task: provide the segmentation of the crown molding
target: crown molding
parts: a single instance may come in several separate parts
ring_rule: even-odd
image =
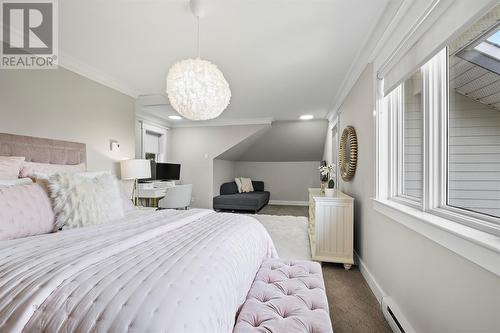
[[[384,9],[383,13],[374,28],[371,34],[367,35],[356,55],[353,60],[349,69],[342,81],[341,88],[337,93],[332,101],[332,106],[330,110],[327,114],[327,119],[332,123],[338,115],[338,111],[350,91],[366,67],[377,55],[388,38],[396,28],[401,19],[411,6],[414,0],[398,0],[396,1],[390,1]]]
[[[115,78],[106,74],[99,70],[80,61],[68,54],[63,52],[60,49],[59,56],[59,60],[58,62],[59,66],[64,68],[77,74],[122,93],[131,97],[135,99],[140,95],[139,91],[134,88],[124,84]]]
[[[247,119],[229,119],[209,121],[187,121],[183,123],[170,123],[170,127],[173,128],[198,127],[206,127],[227,126],[231,126],[254,125],[271,125],[274,120],[273,118],[251,118]]]
[[[154,124],[162,127],[171,128],[172,126],[171,122],[165,120],[160,117],[155,116],[151,114],[138,111],[135,116],[137,120],[139,120]]]
[[[118,80],[96,69],[66,53],[59,49],[57,62],[58,66],[66,69],[79,75],[105,86],[136,99],[140,94],[135,88],[125,85]],[[23,36],[18,29],[11,28],[11,31],[18,36]],[[0,41],[3,41],[3,37],[0,35]]]

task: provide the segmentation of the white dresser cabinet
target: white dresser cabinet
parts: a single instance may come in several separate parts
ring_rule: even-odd
[[[309,188],[309,225],[308,229],[311,247],[312,259],[316,261],[342,263],[344,264],[345,269],[350,269],[353,262],[353,205],[354,199],[339,191],[332,197],[326,197],[318,188]]]

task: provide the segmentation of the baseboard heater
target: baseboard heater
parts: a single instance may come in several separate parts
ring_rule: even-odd
[[[414,329],[413,329],[394,302],[391,297],[384,296],[381,303],[382,309],[383,314],[392,330],[396,333],[415,333]]]

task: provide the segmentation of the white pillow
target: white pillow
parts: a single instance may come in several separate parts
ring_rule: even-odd
[[[33,184],[33,182],[31,178],[20,178],[18,179],[0,179],[0,187],[7,187],[19,185],[28,185]]]
[[[103,224],[123,217],[124,213],[118,180],[112,174],[104,174],[91,178],[86,177],[73,174],[58,174],[53,175],[48,179],[50,194],[56,219],[56,224],[58,228],[72,228]]]
[[[84,172],[80,172],[76,173],[76,175],[88,178],[93,178],[107,174],[111,175],[111,172],[109,171],[88,171]]]
[[[124,211],[124,213],[128,213],[136,208],[133,204],[131,199],[127,193],[125,188],[123,182],[119,182],[120,194],[122,202],[122,206]],[[89,171],[85,172],[77,173],[76,175],[88,178],[93,178],[104,175],[104,174],[111,175],[111,171]]]
[[[237,186],[239,194],[240,193],[242,193],[242,185],[241,178],[237,177],[236,179],[235,177],[235,182]]]
[[[43,163],[31,162],[23,162],[22,168],[20,172],[21,177],[27,177],[34,178],[39,177],[42,175],[46,175],[47,178],[56,173],[76,173],[83,172],[87,169],[84,163],[73,165],[64,165]]]
[[[241,192],[245,193],[249,192],[253,192],[254,190],[252,182],[250,178],[245,178],[241,177]]]

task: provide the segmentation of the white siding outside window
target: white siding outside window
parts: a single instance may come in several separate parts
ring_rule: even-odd
[[[403,126],[403,175],[402,194],[409,197],[420,199],[422,198],[423,177],[423,123],[422,100],[422,77],[419,70],[404,82]]]
[[[450,96],[449,117],[449,141],[448,184],[448,204],[452,206],[491,215],[500,217],[500,111],[452,91]]]

